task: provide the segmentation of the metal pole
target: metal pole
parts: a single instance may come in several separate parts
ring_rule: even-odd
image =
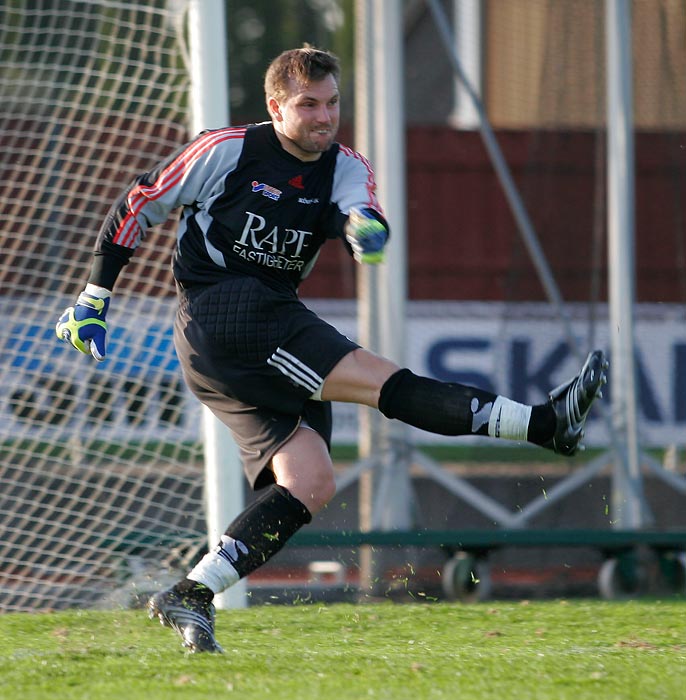
[[[479,117],[479,127],[484,145],[488,153],[522,237],[547,296],[559,315],[568,345],[578,361],[582,360],[579,344],[573,332],[571,321],[560,292],[540,244],[534,228],[484,110],[478,94],[468,78],[454,49],[454,42],[444,10],[439,0],[427,0],[443,45],[462,86]]]
[[[372,0],[355,0],[355,148],[374,163],[375,157],[373,119],[374,72],[372,68],[371,48],[374,42],[371,35],[372,23]],[[357,267],[357,319],[358,339],[361,345],[374,352],[380,352],[378,325],[378,267],[361,265]],[[358,410],[359,421],[358,440],[358,458],[363,461],[369,460],[375,450],[375,437],[379,434],[380,414],[368,407],[360,406]],[[359,474],[358,488],[359,508],[358,524],[361,531],[370,531],[373,525],[373,490],[377,469],[369,468]],[[366,546],[360,548],[359,561],[361,591],[368,591],[372,589],[377,578],[375,574],[372,547]]]
[[[635,301],[634,275],[635,271],[634,170],[630,0],[606,0],[607,102],[609,291],[610,305],[610,341],[612,365],[612,420],[617,440],[618,452],[614,470],[612,507],[614,526],[618,528],[635,528],[644,524],[644,518],[637,427],[636,371],[634,353],[634,336],[633,313]]]
[[[379,320],[382,328],[381,348],[385,356],[402,366],[405,362],[405,312],[407,292],[407,268],[405,166],[405,123],[404,118],[402,5],[401,0],[373,3],[374,62],[376,105],[374,115],[375,147],[374,158],[379,190],[379,197],[391,227],[391,242],[388,247],[385,263],[380,267],[380,294],[382,314]]]
[[[188,25],[190,52],[191,76],[190,98],[192,131],[196,134],[204,129],[221,127],[229,125],[228,70],[228,60],[226,42],[226,26],[223,0],[189,0]],[[206,515],[209,547],[216,546],[229,523],[243,508],[243,477],[239,451],[228,429],[203,405]],[[246,603],[245,581],[240,582],[215,598],[216,608],[244,607]]]
[[[479,95],[481,94],[483,68],[482,53],[482,35],[483,13],[482,0],[452,0],[454,24],[454,42],[456,54],[460,57],[460,61],[464,68],[465,74]],[[454,106],[450,120],[455,129],[474,130],[479,129],[479,115],[458,77],[454,78]]]
[[[401,366],[405,365],[407,279],[405,135],[403,77],[403,2],[399,0],[387,0],[373,3],[373,59],[376,99],[374,116],[375,150],[375,166],[379,187],[379,197],[392,231],[385,262],[379,269],[380,342],[382,354]],[[384,467],[379,488],[388,495],[383,504],[383,511],[377,515],[381,529],[408,528],[411,523],[411,493],[409,473],[409,453],[404,447],[408,441],[408,427],[399,422],[383,421],[381,425],[384,433],[383,442],[392,446],[388,460]]]

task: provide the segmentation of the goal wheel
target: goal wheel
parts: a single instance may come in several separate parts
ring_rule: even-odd
[[[610,600],[630,598],[637,596],[642,588],[641,581],[644,573],[641,566],[632,552],[613,558],[607,559],[600,568],[598,576],[598,586],[600,594],[603,598]]]
[[[468,603],[486,599],[491,593],[491,584],[489,568],[484,561],[467,552],[461,551],[445,563],[442,574],[442,587],[447,599]]]
[[[661,583],[667,593],[671,594],[682,595],[686,593],[686,552],[678,551],[669,551],[659,553],[659,570],[661,579]]]

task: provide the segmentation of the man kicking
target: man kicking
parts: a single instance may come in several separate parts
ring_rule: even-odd
[[[98,235],[90,278],[74,307],[67,308],[56,325],[57,336],[98,360],[105,358],[106,316],[117,277],[150,227],[164,222],[173,210],[181,208],[173,266],[179,301],[174,330],[175,346],[188,387],[230,428],[240,449],[245,475],[260,496],[231,523],[219,541],[177,585],[150,598],[149,614],[175,630],[190,651],[222,651],[215,638],[213,596],[247,576],[275,555],[291,536],[327,504],[335,494],[334,470],[329,452],[332,424],[330,401],[351,402],[375,408],[388,418],[443,435],[478,435],[533,443],[569,456],[580,448],[586,418],[606,379],[607,362],[601,350],[590,353],[578,375],[550,393],[548,402],[531,407],[474,387],[423,377],[359,346],[308,309],[297,296],[298,285],[314,265],[321,247],[328,239],[340,238],[359,264],[381,264],[390,230],[378,201],[373,171],[366,158],[334,140],[339,126],[339,63],[334,55],[307,46],[282,53],[268,67],[264,87],[270,122],[206,131],[151,170],[137,177],[112,207]]]

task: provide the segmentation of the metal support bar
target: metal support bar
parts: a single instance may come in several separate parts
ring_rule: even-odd
[[[659,478],[675,490],[683,494],[686,494],[686,479],[682,475],[671,472],[665,469],[659,462],[649,455],[645,453],[642,453],[643,460],[648,469]]]
[[[617,527],[641,527],[646,519],[642,499],[635,496],[641,492],[641,479],[637,430],[637,415],[635,349],[633,315],[635,300],[635,263],[634,259],[635,239],[635,217],[632,66],[631,47],[630,0],[606,0],[605,28],[606,32],[607,74],[608,203],[608,241],[610,318],[613,373],[619,380],[612,385],[612,412],[613,426],[620,443],[617,450],[613,483],[613,519]]]
[[[447,472],[439,465],[403,440],[404,449],[398,450],[398,435],[387,435],[390,449],[361,460],[352,467],[350,473],[339,479],[339,486],[347,485],[369,470],[378,470],[380,478],[374,504],[377,509],[398,496],[398,502],[403,504],[403,517],[398,522],[405,521],[408,515],[409,497],[405,489],[397,489],[392,477],[400,465],[417,464],[434,480],[503,527],[522,528],[528,520],[560,500],[586,482],[612,461],[604,454],[554,486],[548,494],[536,499],[514,514],[501,504],[480,491],[465,480]],[[480,129],[483,140],[525,243],[550,301],[558,312],[569,347],[580,362],[583,359],[560,293],[532,225],[486,116],[480,99],[465,74],[454,50],[454,42],[448,27],[448,22],[439,0],[427,0],[446,51],[460,80],[480,119]],[[629,503],[633,526],[646,523],[647,511],[639,472],[629,469],[630,474],[622,483],[622,495]],[[619,444],[608,416],[601,406],[614,452],[620,456],[628,454],[626,445]],[[686,491],[686,482],[674,475],[660,473],[659,467],[651,466],[660,476],[680,490]],[[607,0],[608,12],[627,12],[627,0]],[[388,4],[394,20],[393,29],[397,23],[397,4],[393,2]],[[382,516],[384,527],[393,528],[393,523]],[[357,0],[369,12],[368,0]],[[377,7],[374,23],[379,22],[381,10]],[[608,73],[612,73],[611,57],[608,52]],[[374,155],[378,158],[388,156],[388,150]],[[608,120],[612,121],[610,104],[608,104]],[[373,520],[379,526],[379,517],[374,513]],[[385,295],[385,303],[396,297]],[[618,522],[616,526],[626,526],[627,521]],[[630,174],[626,171],[621,174],[625,178]],[[386,29],[387,22],[381,22]],[[609,47],[609,52],[617,49]]]
[[[558,483],[543,495],[539,496],[524,507],[513,519],[521,525],[525,523],[554,504],[585,484],[605,467],[612,463],[611,456],[604,454],[590,462],[581,469],[575,472]]]
[[[472,102],[480,120],[480,132],[519,229],[549,300],[559,314],[566,340],[574,355],[581,361],[581,353],[560,293],[527,213],[485,113],[482,102],[467,76],[454,49],[454,41],[449,28],[449,23],[439,0],[427,0],[442,42],[455,72]],[[615,435],[615,427],[618,423],[611,420],[603,405],[598,407],[607,427],[611,445],[621,464],[630,464],[612,481],[616,495],[612,502],[622,502],[625,506],[622,518],[630,518],[630,522],[618,520],[618,526],[648,522],[650,515],[643,495],[640,471],[637,467],[638,449],[629,444],[622,444]],[[618,31],[616,25],[622,12],[626,17],[619,24],[625,38],[620,42],[616,36],[608,40],[626,48],[628,0],[607,0],[608,4],[608,32]],[[626,111],[631,103],[626,99],[627,91],[626,55],[625,54],[622,78],[623,111],[622,118],[624,140],[615,142],[617,146],[626,148],[627,130]],[[617,57],[610,55],[613,50],[611,46],[608,50],[608,73],[612,74],[613,67],[617,65]],[[633,173],[632,169],[622,172],[622,187],[626,185]],[[613,122],[612,109],[609,98],[608,107],[608,121]],[[579,479],[572,477],[569,488],[575,487]],[[536,504],[535,509],[541,509],[541,504]],[[608,84],[614,81],[609,76]],[[623,377],[625,372],[616,372]],[[560,485],[563,490],[569,487]],[[632,219],[624,222],[633,223]]]
[[[463,499],[480,512],[490,518],[501,526],[514,528],[520,526],[511,512],[501,504],[485,494],[465,480],[453,474],[449,474],[440,466],[421,452],[416,451],[413,456],[416,463],[435,481],[455,495]]]
[[[368,457],[363,458],[357,461],[336,478],[336,487],[338,493],[354,482],[367,472],[374,472],[378,467],[381,457],[376,453]],[[361,527],[362,530],[370,528]]]
[[[449,22],[439,0],[427,0],[442,42],[453,68],[479,116],[479,130],[518,227],[548,298],[560,316],[568,345],[579,362],[583,361],[581,350],[572,330],[571,320],[563,303],[563,299],[539,242],[535,230],[517,189],[507,164],[484,111],[482,102],[464,71],[454,48],[454,41],[449,28]]]

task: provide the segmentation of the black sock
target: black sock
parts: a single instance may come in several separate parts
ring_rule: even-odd
[[[391,376],[381,388],[378,408],[386,417],[398,419],[407,424],[433,433],[453,436],[474,434],[487,435],[489,417],[496,395],[490,392],[455,383],[447,383],[416,375],[408,369],[402,369]]]
[[[230,562],[242,579],[263,564],[280,550],[291,536],[312,519],[312,515],[303,503],[296,498],[284,487],[273,484],[255,501],[242,512],[227,528],[226,535],[245,547],[236,547],[235,558]]]
[[[212,590],[203,584],[185,577],[183,580],[177,583],[174,588],[177,592],[183,594],[190,594],[194,597],[198,598],[207,604],[212,601],[214,594]]]
[[[488,436],[488,423],[492,406],[497,396],[489,392],[457,383],[447,383],[415,375],[408,369],[402,369],[390,377],[382,387],[379,402],[379,409],[386,417],[398,419],[408,424],[434,433],[453,436],[475,434]],[[527,440],[535,444],[542,445],[552,440],[556,427],[556,415],[549,401],[544,404],[533,406],[527,433]]]
[[[551,403],[544,404],[533,406],[528,428],[527,439],[528,441],[538,445],[542,445],[550,441],[554,434],[556,427],[556,415]]]

